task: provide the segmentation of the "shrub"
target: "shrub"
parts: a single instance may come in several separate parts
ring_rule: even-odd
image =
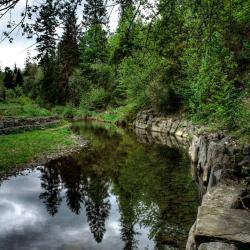
[[[79,105],[81,100],[81,96],[83,92],[84,92],[88,89],[90,84],[88,80],[84,78],[82,74],[80,69],[76,69],[70,77],[69,80],[69,91],[70,101],[75,105]]]
[[[73,118],[76,113],[76,109],[72,106],[70,105],[66,105],[63,111],[63,116],[66,118]]]
[[[106,107],[108,103],[109,99],[109,94],[104,88],[100,87],[98,88],[94,88],[89,91],[82,94],[80,106],[82,110],[87,110],[91,111],[100,110]]]

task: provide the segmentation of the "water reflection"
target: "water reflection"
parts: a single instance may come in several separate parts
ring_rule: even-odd
[[[114,127],[107,128],[98,125],[78,123],[73,126],[75,132],[81,134],[92,142],[92,146],[81,153],[58,161],[53,161],[49,164],[39,168],[25,176],[13,177],[8,181],[4,181],[0,190],[0,237],[0,249],[125,249],[184,249],[188,232],[195,219],[197,203],[197,195],[195,187],[189,175],[189,161],[186,154],[179,149],[173,149],[160,145],[143,145],[138,143],[134,137],[127,133]],[[6,229],[5,225],[12,225]]]

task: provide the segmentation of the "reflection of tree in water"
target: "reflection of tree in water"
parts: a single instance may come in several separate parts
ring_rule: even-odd
[[[84,195],[83,199],[86,210],[86,214],[90,229],[97,243],[101,242],[106,231],[105,224],[106,219],[108,218],[111,206],[108,197],[109,196],[108,191],[108,184],[102,176],[101,177],[94,173],[92,173],[90,178],[85,178],[84,189]]]
[[[82,198],[81,181],[81,170],[80,166],[78,166],[76,160],[75,162],[74,158],[68,157],[68,158],[64,160],[62,165],[60,169],[61,178],[64,185],[64,188],[66,188],[66,201],[68,206],[71,210],[74,213],[78,215],[80,213],[81,207]]]
[[[81,155],[81,159],[70,157],[51,162],[50,164],[41,169],[42,176],[41,179],[42,187],[45,191],[40,195],[40,199],[42,199],[50,215],[55,215],[62,200],[60,194],[62,187],[66,189],[66,203],[73,213],[78,214],[80,213],[82,202],[86,209],[86,213],[91,232],[98,243],[102,241],[105,231],[105,222],[109,214],[111,206],[108,197],[109,197],[108,190],[109,185],[106,174],[105,174],[100,166],[96,166],[95,164],[98,158],[95,151],[91,151],[91,150]]]
[[[135,222],[135,215],[133,209],[133,204],[130,202],[132,201],[130,196],[128,193],[122,197],[120,193],[120,206],[121,220],[120,218],[121,226],[121,239],[123,240],[124,244],[124,250],[129,250],[136,249],[137,247],[137,242],[134,237],[137,233],[134,228]]]
[[[54,215],[58,212],[58,207],[60,206],[62,199],[60,195],[61,185],[60,177],[59,176],[59,172],[58,168],[52,167],[45,167],[41,169],[42,176],[41,177],[41,187],[45,190],[44,192],[40,194],[39,198],[43,201],[46,207],[49,214],[53,216]]]

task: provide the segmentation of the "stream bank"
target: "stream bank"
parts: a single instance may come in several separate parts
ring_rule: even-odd
[[[206,128],[194,125],[177,117],[159,117],[150,110],[139,112],[133,124],[137,131],[139,130],[144,131],[139,133],[151,134],[151,137],[163,138],[163,135],[173,135],[180,144],[183,140],[184,147],[189,148],[189,155],[191,159],[191,168],[193,179],[197,184],[200,194],[201,204],[199,208],[196,221],[190,231],[189,238],[186,247],[187,250],[200,249],[198,250],[213,249],[249,249],[250,243],[250,227],[249,200],[249,192],[248,188],[250,163],[250,145],[239,146],[233,138],[226,136],[222,133],[212,133],[206,132]]]

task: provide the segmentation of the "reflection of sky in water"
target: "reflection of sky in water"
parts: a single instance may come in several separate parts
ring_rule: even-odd
[[[101,243],[96,243],[90,231],[84,208],[79,215],[72,213],[66,204],[65,197],[64,197],[57,214],[52,217],[49,215],[43,203],[39,198],[40,193],[42,192],[40,180],[40,171],[36,170],[25,176],[12,177],[9,181],[3,182],[0,188],[0,249],[16,249],[20,250],[43,249],[96,249],[109,250],[122,249],[124,244],[120,238],[120,217],[115,195],[110,195],[111,210],[109,217],[106,221],[106,231]],[[141,233],[135,237],[139,242],[140,249],[153,249],[153,242],[147,239],[148,230],[144,228],[139,228],[139,225],[136,225],[136,229]]]

